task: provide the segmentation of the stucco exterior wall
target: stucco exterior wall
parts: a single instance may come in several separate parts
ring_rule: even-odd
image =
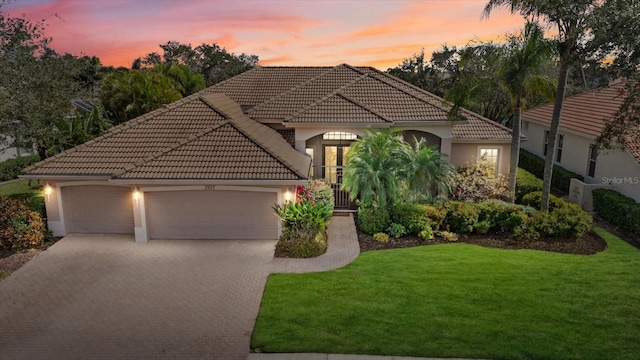
[[[593,179],[585,179],[586,182],[600,184],[611,184],[613,189],[640,202],[640,165],[630,153],[628,150],[613,150],[599,154],[597,159],[595,175]]]
[[[570,131],[560,128],[558,133],[563,135],[563,149],[561,161],[557,164],[568,170],[584,176],[586,184],[612,184],[611,188],[640,202],[640,165],[628,150],[611,150],[601,152],[597,157],[594,177],[588,177],[589,153],[589,146],[595,143],[595,136]],[[523,149],[542,157],[544,144],[544,132],[548,127],[529,121],[528,129],[523,131],[529,140],[522,144]]]
[[[472,162],[477,161],[480,155],[480,148],[498,148],[499,150],[498,172],[500,173],[507,174],[509,170],[510,154],[510,149],[511,147],[509,143],[453,143],[451,153],[449,160],[456,167],[464,166]]]

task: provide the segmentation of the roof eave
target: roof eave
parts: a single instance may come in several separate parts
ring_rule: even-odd
[[[388,128],[394,125],[391,123],[306,123],[286,122],[281,123],[287,128],[304,128],[325,127],[329,127],[352,128],[356,127],[359,128]]]
[[[454,138],[453,140],[452,138],[452,143],[474,143],[478,144],[485,143],[511,143],[511,139],[496,138],[492,139],[493,138],[481,139],[458,139]],[[525,139],[521,139],[526,142],[526,137]]]
[[[60,175],[40,174],[22,174],[17,177],[24,179],[40,179],[63,180],[108,180],[112,179],[112,175],[63,175],[65,174]]]
[[[142,184],[155,185],[233,185],[241,185],[245,186],[258,185],[286,185],[298,185],[306,183],[309,179],[291,180],[232,180],[234,179],[222,180],[188,179],[111,179],[110,182],[121,184],[142,185]]]

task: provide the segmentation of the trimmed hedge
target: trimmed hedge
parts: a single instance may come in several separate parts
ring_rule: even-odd
[[[520,152],[519,163],[519,167],[529,172],[542,180],[544,176],[544,165],[545,161],[544,159],[521,148]],[[570,181],[571,178],[576,178],[583,181],[585,177],[567,170],[557,165],[553,165],[553,174],[551,184],[552,188],[560,191],[565,194],[569,193]]]
[[[367,234],[371,235],[387,231],[387,230],[391,223],[391,218],[388,211],[384,208],[372,207],[360,207],[358,213],[357,219],[360,230]]]
[[[633,233],[640,233],[640,204],[633,199],[622,194],[614,190],[608,189],[595,189],[592,191],[594,211],[602,218],[626,232]]]
[[[542,191],[543,184],[542,180],[531,173],[519,167],[517,170],[516,184],[515,197],[515,203],[521,203],[523,196],[536,191]]]
[[[23,169],[39,161],[40,157],[37,155],[31,155],[7,160],[3,162],[0,162],[0,181],[6,181],[11,180],[17,178],[20,172]]]

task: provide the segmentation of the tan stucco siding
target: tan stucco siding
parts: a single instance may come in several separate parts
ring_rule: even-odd
[[[449,160],[454,166],[459,167],[472,163],[478,160],[481,148],[495,148],[499,149],[498,172],[505,174],[507,174],[509,170],[510,152],[510,144],[506,143],[453,143],[451,153]]]

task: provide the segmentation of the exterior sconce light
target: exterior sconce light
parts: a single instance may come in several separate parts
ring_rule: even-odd
[[[137,203],[140,198],[140,190],[139,192],[138,188],[135,188],[133,192],[133,198],[136,202]]]
[[[47,199],[48,200],[53,191],[53,189],[50,184],[46,184],[44,187],[44,193]]]
[[[285,200],[285,202],[290,202],[292,199],[292,193],[288,188],[285,192],[284,196]]]

